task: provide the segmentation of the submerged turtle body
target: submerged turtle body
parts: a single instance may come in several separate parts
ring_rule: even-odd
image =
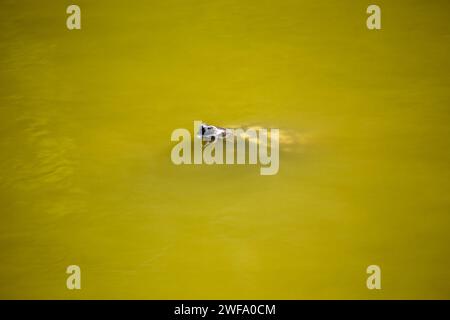
[[[242,127],[239,127],[235,125],[230,125],[229,128],[218,127],[202,123],[199,128],[197,135],[198,138],[206,143],[206,145],[216,142],[219,139],[225,139],[231,137],[236,134],[235,130],[241,129],[244,131],[239,134],[239,137],[246,139],[251,144],[256,144],[261,147],[266,145],[270,139],[271,136],[270,129],[268,133],[269,140],[265,139],[262,141],[256,137],[252,137],[247,134],[247,130],[253,130],[257,131],[265,128],[259,125],[254,125]],[[305,146],[311,144],[311,135],[306,133],[300,133],[294,130],[284,129],[279,129],[278,132],[279,145],[282,151],[290,153],[299,153],[303,152]]]

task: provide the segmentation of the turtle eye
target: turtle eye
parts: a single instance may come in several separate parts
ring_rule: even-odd
[[[202,135],[206,134],[205,133],[205,128],[203,125],[201,131],[202,129]]]

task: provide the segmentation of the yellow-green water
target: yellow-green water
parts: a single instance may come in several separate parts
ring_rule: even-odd
[[[382,11],[382,31],[369,31],[365,26],[367,1],[232,0],[162,1],[73,1],[81,7],[82,30],[68,31],[66,25],[68,1],[0,1],[0,298],[270,298],[274,299],[331,298],[450,298],[450,180],[449,1],[377,1]],[[279,128],[299,138],[280,152],[280,172],[274,176],[260,176],[258,166],[174,166],[170,159],[172,130],[192,127],[194,119],[217,125],[254,125]],[[374,263],[382,267],[382,290],[366,289],[366,267]],[[81,266],[82,290],[66,290],[66,266],[73,264]]]

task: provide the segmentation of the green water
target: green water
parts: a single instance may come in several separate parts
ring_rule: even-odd
[[[449,1],[376,1],[382,11],[382,30],[370,31],[365,27],[367,4],[363,1],[236,0],[160,1],[73,1],[81,7],[82,29],[70,31],[65,26],[69,1],[0,1],[0,298],[137,298],[332,299],[450,298],[450,196],[450,154]],[[172,130],[192,127],[194,119],[217,125],[251,125],[278,128],[286,135],[281,144],[279,174],[261,177],[258,166],[175,166],[170,159]],[[74,263],[82,269],[82,290],[67,290],[65,269]],[[382,268],[382,290],[368,290],[366,268],[374,263]]]

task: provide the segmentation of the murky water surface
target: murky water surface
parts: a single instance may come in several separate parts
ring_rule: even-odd
[[[75,1],[82,9],[82,31],[68,31],[65,25],[67,1],[0,1],[0,298],[271,298],[450,298],[450,199],[448,194],[450,185],[449,1],[377,1],[382,9],[382,31],[368,31],[365,25],[367,3],[359,1],[238,0],[154,1]],[[192,127],[195,119],[218,125],[277,127],[283,132],[279,174],[261,177],[258,166],[174,166],[170,159],[172,130]],[[373,263],[382,267],[382,291],[367,291],[365,268]],[[65,268],[74,263],[82,269],[82,291],[67,291]]]

